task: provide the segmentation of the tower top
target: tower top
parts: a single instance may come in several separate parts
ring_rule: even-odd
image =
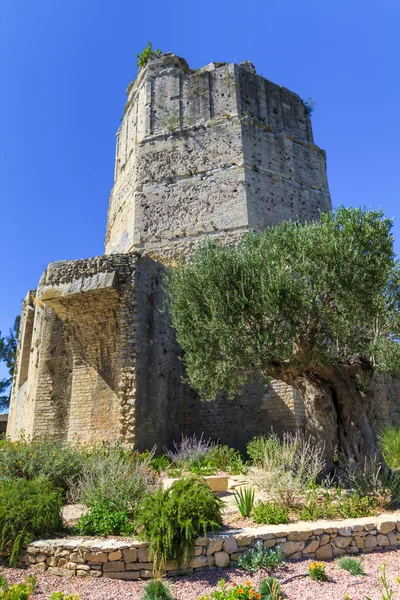
[[[314,145],[310,117],[306,106],[298,95],[257,75],[254,65],[249,60],[240,64],[212,63],[198,70],[191,70],[185,60],[171,53],[152,56],[127,89],[127,100],[121,125],[117,133],[115,181],[110,200],[106,241],[106,253],[127,252],[141,248],[158,256],[175,256],[187,252],[206,236],[216,236],[225,241],[233,240],[249,229],[262,229],[281,220],[318,218],[320,211],[330,210],[331,205],[326,175],[325,153]]]

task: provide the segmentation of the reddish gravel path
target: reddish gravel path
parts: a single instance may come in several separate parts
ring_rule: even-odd
[[[308,577],[296,579],[284,585],[283,589],[289,600],[342,600],[346,594],[354,600],[365,600],[366,594],[374,600],[381,600],[379,579],[381,564],[386,563],[388,580],[395,592],[394,600],[400,600],[400,584],[395,581],[396,576],[400,575],[400,550],[387,552],[376,552],[363,556],[363,565],[367,575],[363,577],[354,577],[339,568],[336,562],[326,563],[326,571],[330,581],[323,583],[314,582]],[[31,598],[35,600],[48,600],[52,592],[57,591],[80,594],[80,600],[123,600],[127,599],[140,600],[145,581],[127,582],[102,578],[98,579],[61,578],[44,573],[36,572],[38,590]],[[178,600],[197,600],[198,596],[212,591],[220,578],[224,577],[229,582],[245,582],[250,580],[255,584],[270,573],[266,571],[260,571],[252,577],[242,569],[206,569],[197,571],[195,576],[169,579],[172,591]],[[274,574],[281,580],[292,575],[307,572],[310,561],[291,562]],[[23,571],[16,569],[0,569],[10,583],[21,582],[31,570]]]

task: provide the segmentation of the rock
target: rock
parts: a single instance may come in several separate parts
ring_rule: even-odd
[[[303,555],[304,554],[316,553],[314,552],[319,548],[320,544],[319,540],[317,539],[313,539],[307,543],[303,551]]]
[[[123,556],[121,551],[117,550],[108,554],[108,560],[111,561],[119,561],[122,557]]]
[[[331,560],[333,556],[333,552],[332,547],[330,544],[326,544],[322,546],[321,546],[317,549],[315,553],[317,561],[318,560]]]
[[[113,562],[108,562],[104,564],[103,569],[103,573],[110,572],[125,571],[125,563],[121,561],[115,561]]]
[[[214,557],[216,566],[221,567],[228,567],[230,563],[230,557],[228,553],[223,551],[218,551],[220,552],[215,552]]]
[[[211,538],[208,545],[206,553],[207,556],[210,555],[214,554],[216,552],[221,551],[223,545],[224,539],[221,537],[217,537],[215,538]]]
[[[106,553],[102,552],[89,552],[84,554],[84,559],[86,562],[93,563],[107,563],[108,561],[108,556]]]
[[[338,530],[339,535],[345,537],[352,536],[353,532],[352,527],[350,526],[346,526],[344,527],[339,527]]]
[[[135,580],[139,579],[140,574],[139,571],[128,571],[130,572],[122,571],[118,571],[114,572],[108,572],[104,573],[104,577],[107,578],[115,579],[128,580]],[[146,571],[142,571],[147,573],[149,573]]]
[[[202,555],[203,549],[203,547],[201,546],[195,546],[194,551],[194,556],[197,556],[195,557]]]
[[[357,548],[362,549],[366,548],[365,547],[365,541],[364,537],[360,537],[358,536],[354,538],[357,546]]]
[[[295,552],[300,552],[304,549],[305,545],[305,541],[287,541],[289,542],[283,543],[281,547],[286,557],[287,556],[292,556],[290,555],[297,553]]]
[[[352,539],[351,537],[347,537],[341,536],[338,535],[335,540],[335,543],[337,547],[345,549],[346,548],[349,546],[350,546]]]
[[[129,548],[131,549],[127,549],[123,550],[123,556],[125,563],[132,563],[137,561],[137,550],[134,548]]]
[[[143,545],[145,546],[140,547],[137,552],[137,557],[140,563],[141,562],[149,562],[149,549],[148,545]]]
[[[378,546],[385,547],[389,546],[389,541],[387,536],[382,534],[378,534],[377,539]]]
[[[213,555],[211,555],[207,557],[208,565],[210,567],[214,567],[215,565],[215,559]]]
[[[367,535],[365,539],[365,547],[366,549],[370,549],[376,547],[377,545],[377,540],[376,536],[372,535]]]
[[[222,549],[229,554],[231,554],[237,552],[238,548],[238,546],[235,538],[234,537],[230,537],[225,539],[223,544]]]
[[[377,523],[377,532],[381,534],[386,534],[391,532],[395,530],[396,528],[396,523],[392,521],[385,521],[383,520]]]
[[[85,562],[82,556],[77,552],[72,552],[69,558],[69,561],[75,563],[79,563],[81,564]]]
[[[290,541],[307,541],[312,535],[312,531],[299,531],[297,532],[292,532],[288,534],[288,538],[286,538]]]
[[[275,539],[268,539],[264,541],[264,547],[269,548],[271,548],[275,546],[277,542],[276,541]]]
[[[189,567],[192,568],[200,568],[204,567],[208,565],[207,556],[197,556],[189,562]]]

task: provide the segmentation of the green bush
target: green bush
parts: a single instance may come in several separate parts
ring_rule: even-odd
[[[249,517],[253,509],[255,496],[255,490],[250,487],[245,488],[240,488],[234,492],[234,498],[239,511],[243,518]]]
[[[338,563],[340,568],[347,571],[354,576],[360,576],[365,575],[361,560],[353,558],[346,556],[340,558]]]
[[[61,491],[56,489],[50,482],[44,479],[37,479],[29,481],[22,479],[16,480],[3,480],[0,489],[0,551],[6,551],[10,552],[9,563],[11,567],[15,565],[24,545],[29,543],[38,537],[55,533],[61,530],[62,526],[61,510],[62,504],[62,498]]]
[[[215,531],[222,525],[221,510],[223,503],[219,497],[213,495],[209,487],[203,482],[193,476],[179,479],[167,490],[158,489],[156,493],[150,494],[146,497],[138,514],[137,524],[143,528],[142,537],[148,541],[153,558],[155,570],[161,570],[164,563],[168,560],[176,560],[180,565],[189,559],[193,550],[195,539],[201,535],[205,535],[208,531]]]
[[[245,466],[239,451],[226,445],[217,445],[210,449],[207,454],[207,463],[217,471],[223,471],[228,472],[234,475],[239,475],[245,471]]]
[[[71,487],[70,496],[74,502],[80,502],[91,507],[102,505],[108,502],[116,502],[119,507],[124,506],[133,517],[136,509],[146,493],[155,489],[160,477],[151,465],[153,458],[153,453],[140,454],[125,450],[118,445],[114,446],[104,444],[93,449],[84,465],[80,476]]]
[[[93,505],[86,514],[82,515],[74,529],[80,534],[97,536],[120,535],[132,535],[134,532],[134,526],[132,520],[132,516],[126,506],[114,500],[107,500],[102,503]]]
[[[164,584],[161,580],[156,579],[148,582],[144,589],[144,594],[141,600],[175,600],[168,586]]]
[[[262,467],[266,460],[274,460],[279,454],[281,450],[281,443],[277,435],[273,433],[269,434],[271,435],[255,437],[247,444],[247,453],[254,466]]]
[[[392,425],[385,428],[380,432],[379,439],[383,455],[389,467],[395,469],[400,469],[400,426],[396,425]]]
[[[259,524],[285,524],[289,523],[289,513],[288,508],[281,505],[276,502],[264,502],[259,501],[254,509],[252,517],[255,522]]]
[[[337,516],[344,518],[356,518],[369,516],[373,516],[377,514],[377,501],[374,497],[364,496],[355,493],[343,497],[338,503],[337,508]]]
[[[25,582],[20,583],[9,586],[5,578],[0,575],[0,600],[29,600],[36,587],[36,578],[32,575],[28,576]]]
[[[240,567],[253,572],[265,567],[273,569],[285,564],[284,555],[282,549],[278,546],[273,549],[268,549],[264,547],[262,541],[258,541],[253,548],[250,548],[243,553],[239,558],[238,563]]]
[[[260,582],[258,590],[260,594],[262,600],[282,600],[281,589],[281,585],[278,579],[274,577],[267,577],[266,579]]]
[[[67,595],[62,592],[55,592],[50,596],[50,600],[80,600],[80,597],[76,594]]]
[[[4,477],[13,479],[22,478],[30,480],[40,477],[45,477],[56,487],[62,489],[65,493],[69,488],[70,482],[76,481],[82,471],[85,460],[85,452],[82,448],[69,444],[64,444],[53,441],[30,441],[22,440],[14,442],[7,439],[0,441],[0,478]]]

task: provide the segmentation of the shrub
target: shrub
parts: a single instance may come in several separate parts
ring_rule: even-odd
[[[218,589],[209,594],[199,597],[199,600],[261,600],[262,597],[260,593],[256,591],[249,581],[248,583],[241,585],[234,584],[232,587],[228,588],[224,579],[221,579],[218,583]]]
[[[249,517],[253,509],[255,496],[255,490],[250,487],[245,488],[240,488],[234,492],[234,498],[237,506],[240,513],[244,518]]]
[[[279,600],[282,598],[281,591],[281,585],[278,579],[274,577],[269,577],[259,583],[259,592],[262,600]]]
[[[147,583],[144,589],[144,594],[141,600],[175,600],[169,588],[161,580],[152,580]]]
[[[211,440],[205,440],[202,433],[199,439],[194,434],[192,437],[182,436],[182,439],[180,443],[173,442],[174,449],[172,450],[164,449],[165,454],[171,461],[174,467],[189,471],[194,468],[204,466],[206,465],[206,458],[210,450],[216,446]]]
[[[97,504],[91,507],[87,513],[81,516],[74,529],[80,534],[97,536],[118,535],[130,535],[134,533],[134,527],[131,515],[126,506],[114,500],[105,500],[103,503]]]
[[[353,493],[342,498],[337,505],[337,515],[344,518],[356,518],[376,515],[377,511],[377,502],[374,497],[362,496],[357,493]]]
[[[62,527],[61,509],[62,505],[62,495],[50,482],[44,479],[39,479],[28,481],[24,479],[2,481],[0,488],[0,551],[6,551],[10,553],[9,562],[11,566],[15,565],[23,547],[37,537],[58,532]]]
[[[221,499],[213,495],[206,483],[192,476],[178,480],[167,490],[158,489],[156,493],[147,495],[138,516],[137,524],[143,527],[142,535],[149,543],[155,570],[161,570],[166,560],[175,560],[180,564],[188,560],[194,547],[194,540],[201,535],[205,535],[207,531],[215,531],[222,525],[221,510],[223,503]]]
[[[353,558],[346,556],[340,558],[338,563],[340,568],[348,572],[354,576],[358,576],[365,575],[361,560]]]
[[[259,524],[284,524],[289,523],[288,508],[280,505],[275,502],[258,502],[254,509],[252,517],[255,522]]]
[[[9,586],[7,582],[4,577],[0,575],[0,600],[29,600],[36,587],[36,580],[33,575],[29,575],[25,581],[21,583]]]
[[[50,600],[80,600],[80,597],[76,594],[67,595],[62,592],[55,592],[50,596]]]
[[[137,66],[140,68],[145,66],[148,62],[151,56],[159,56],[163,53],[162,52],[161,50],[157,49],[153,51],[152,48],[152,43],[148,42],[147,46],[145,47],[143,51],[138,54],[137,55]]]
[[[262,568],[267,567],[272,569],[285,564],[284,555],[282,549],[278,546],[274,549],[266,549],[260,540],[254,547],[247,550],[240,556],[238,562],[239,566],[249,571],[254,572]]]
[[[217,471],[225,471],[235,475],[239,475],[245,471],[245,466],[239,451],[226,445],[217,445],[210,448],[207,453],[207,464],[208,464]]]
[[[323,471],[325,465],[322,455],[322,449],[313,446],[310,440],[303,437],[299,432],[284,434],[282,443],[276,435],[272,434],[266,438],[258,438],[248,445],[248,451],[256,467],[250,475],[258,487],[265,490],[272,495],[273,499],[278,501],[286,506],[291,506],[297,504],[301,495],[315,483],[319,474]]]
[[[78,480],[71,485],[70,497],[73,501],[82,503],[91,507],[102,505],[110,501],[117,503],[119,507],[126,507],[133,516],[139,504],[146,493],[155,489],[160,478],[151,465],[153,458],[153,452],[141,455],[123,449],[119,446],[102,445],[92,451],[83,467],[82,473]]]
[[[8,439],[0,441],[0,478],[4,477],[13,479],[22,478],[30,480],[40,477],[46,477],[54,486],[67,492],[70,482],[74,482],[80,476],[85,460],[85,453],[82,448],[72,445],[53,441],[23,440],[12,442]]]
[[[318,581],[326,581],[327,579],[326,571],[326,567],[322,562],[318,562],[312,561],[309,567],[309,575],[313,580]]]
[[[382,451],[384,457],[389,467],[395,469],[400,469],[400,426],[396,425],[392,425],[385,428],[381,430],[379,437],[380,444]]]

